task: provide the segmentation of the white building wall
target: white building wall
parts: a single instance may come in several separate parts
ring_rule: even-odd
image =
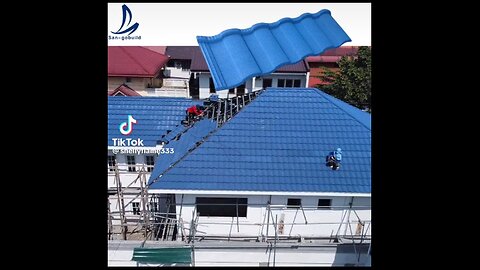
[[[147,96],[166,97],[174,97],[189,98],[189,92],[188,88],[183,88],[167,87],[164,87],[160,88],[146,88],[146,92],[145,90],[143,96]]]
[[[199,73],[197,75],[199,79],[199,99],[204,99],[208,98],[211,94],[210,93],[209,82],[210,74],[208,73]]]
[[[357,255],[349,253],[337,254],[335,248],[302,248],[301,250],[293,249],[276,249],[275,266],[328,266],[344,266],[349,263],[359,265],[357,266],[368,265],[367,255],[362,255],[359,262],[357,262]],[[271,254],[264,249],[230,250],[220,249],[216,250],[208,249],[199,249],[195,251],[195,266],[238,266],[259,267],[261,262],[265,267],[270,255],[270,267],[273,267],[273,250]]]
[[[345,266],[349,264],[359,266],[371,266],[370,260],[370,256],[362,253],[359,257],[353,253],[337,253],[337,249],[335,246],[323,247],[298,248],[276,249],[275,260],[275,266],[324,266],[328,267],[333,266]],[[215,249],[206,249],[196,248],[192,257],[192,263],[196,266],[249,266],[253,267],[264,266],[269,262],[269,266],[272,267],[274,257],[273,250],[269,253],[263,245],[261,248],[246,248],[227,249],[223,248]],[[108,250],[108,266],[162,266],[159,264],[148,264],[138,263],[131,260],[133,256],[133,248],[119,248],[118,245],[112,245]],[[128,241],[130,246],[141,246],[143,241]],[[121,245],[127,241],[112,241]],[[147,240],[147,245],[151,244]]]
[[[166,77],[170,77],[181,78],[189,79],[190,77],[190,70],[185,70],[181,68],[171,67],[166,67],[164,73]]]
[[[274,237],[275,231],[271,221],[277,217],[279,227],[279,236],[329,236],[335,234],[339,231],[339,234],[350,233],[350,227],[354,235],[357,229],[356,222],[348,226],[340,226],[343,217],[345,225],[348,218],[352,222],[357,220],[356,215],[352,211],[345,209],[336,209],[336,207],[347,208],[351,199],[345,197],[283,196],[272,196],[272,208],[269,222],[270,224],[268,235]],[[268,196],[257,196],[251,195],[247,196],[197,195],[184,194],[183,204],[189,204],[181,206],[181,195],[176,195],[177,209],[177,219],[180,212],[180,207],[182,207],[182,212],[181,217],[187,229],[192,217],[196,197],[217,197],[248,198],[248,204],[262,204],[258,206],[249,206],[247,210],[247,217],[238,217],[239,226],[237,229],[237,218],[225,217],[211,217],[199,216],[199,235],[217,235],[228,236],[231,232],[231,236],[255,236],[266,235],[266,226],[261,227],[262,223],[267,224],[267,210],[265,206],[268,201]],[[361,204],[368,207],[368,210],[356,210],[357,215],[364,221],[370,222],[370,198],[355,198],[353,205],[354,207]],[[305,219],[301,209],[276,208],[275,205],[287,205],[287,198],[301,198],[304,209],[305,216],[308,224],[305,224]],[[332,209],[317,209],[318,199],[332,199]],[[368,231],[371,232],[371,226]]]
[[[253,79],[248,79],[245,83],[245,93],[261,90],[263,85],[263,78],[268,78],[272,79],[272,87],[278,87],[278,79],[285,79],[300,80],[300,87],[307,87],[307,73],[300,74],[290,73],[274,73],[261,77],[255,77],[253,81]],[[200,99],[208,98],[211,94],[209,91],[209,79],[212,75],[209,73],[200,73],[196,76],[199,76],[199,87]],[[220,98],[235,97],[237,94],[228,94],[228,89],[215,91]]]

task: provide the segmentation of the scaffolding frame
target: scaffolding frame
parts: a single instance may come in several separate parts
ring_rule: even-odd
[[[146,174],[149,174],[143,165],[127,165],[139,167],[138,174],[127,186],[123,187],[120,178],[122,172],[116,163],[114,167],[115,199],[118,207],[118,211],[111,211],[111,196],[108,201],[107,219],[108,223],[108,238],[112,238],[114,227],[121,227],[122,239],[127,240],[128,227],[141,225],[144,238],[150,237],[149,231],[156,225],[162,225],[170,231],[170,233],[160,235],[158,231],[154,236],[158,235],[161,240],[165,240],[173,234],[173,226],[177,226],[176,233],[181,241],[185,239],[184,230],[191,230],[185,226],[185,222],[182,216],[184,206],[192,206],[196,209],[196,203],[187,203],[183,202],[184,194],[181,194],[181,200],[177,205],[174,194],[149,194]],[[352,201],[346,206],[327,206],[326,208],[337,210],[344,210],[341,220],[337,222],[308,222],[306,212],[317,211],[323,207],[301,205],[296,208],[294,217],[292,222],[283,222],[282,225],[291,225],[290,232],[285,234],[292,238],[298,237],[291,234],[294,226],[307,225],[328,225],[337,224],[338,227],[335,234],[331,234],[328,238],[336,241],[341,238],[353,240],[368,241],[371,224],[371,220],[362,220],[356,210],[369,210],[371,207],[361,206],[353,206],[353,196]],[[240,227],[247,226],[257,226],[259,229],[257,234],[248,237],[254,237],[263,242],[268,242],[270,226],[275,230],[277,230],[274,220],[273,211],[279,211],[289,209],[287,205],[282,204],[276,205],[271,204],[271,195],[266,204],[241,204],[247,206],[259,206],[265,209],[262,223],[239,223],[239,204],[238,199],[235,204],[224,204],[235,206],[235,214],[230,222],[200,222],[204,225],[223,225],[232,227],[235,222],[236,231],[240,233]],[[140,201],[140,211],[126,210],[136,199]],[[303,215],[303,222],[297,222],[297,217],[300,210]],[[352,223],[356,223],[357,229],[353,232]],[[131,187],[139,181],[140,187]],[[225,239],[233,238],[230,232]],[[113,224],[115,220],[120,220],[120,224]],[[176,206],[179,206],[179,213],[176,213]],[[167,211],[162,213],[161,208]],[[159,200],[164,199],[164,204]],[[124,172],[131,175],[132,172]],[[343,229],[343,233],[339,232]]]

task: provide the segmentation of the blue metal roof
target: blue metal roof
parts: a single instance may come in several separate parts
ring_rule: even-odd
[[[314,88],[268,88],[227,123],[215,130],[205,142],[192,151],[149,187],[155,189],[261,191],[313,192],[340,192],[371,193],[371,131],[369,114],[336,99]],[[335,172],[325,165],[325,159],[328,153],[340,147],[343,156],[341,169]],[[163,170],[157,170],[157,163],[149,181],[156,179]]]
[[[242,84],[246,79],[271,73],[281,66],[296,63],[309,55],[317,55],[328,49],[337,47],[351,40],[344,31],[333,18],[329,10],[322,10],[314,14],[306,13],[294,19],[284,18],[274,23],[259,23],[247,29],[229,29],[215,36],[197,36],[198,42],[211,72],[216,90],[229,89]]]
[[[142,139],[144,146],[156,146],[156,142],[169,130],[174,130],[185,117],[185,110],[190,106],[204,103],[201,101],[194,101],[190,99],[180,98],[145,97],[108,97],[108,146],[113,146],[112,138],[120,138],[124,139],[131,138],[135,139],[138,138]],[[128,114],[138,121],[133,126],[132,134],[126,135],[121,134],[119,128],[120,124],[127,121]]]
[[[157,159],[154,169],[151,175],[157,176],[163,173],[167,169],[178,161],[187,154],[189,150],[194,148],[197,142],[202,140],[206,136],[217,127],[217,123],[209,119],[203,119],[193,124],[193,126],[187,129],[185,128],[180,131],[172,130],[172,135],[168,134],[164,139],[169,143],[164,145],[164,148],[170,148],[174,150],[173,154],[168,151],[168,154],[162,154],[161,158]],[[180,138],[177,141],[173,138],[178,135],[181,134]]]

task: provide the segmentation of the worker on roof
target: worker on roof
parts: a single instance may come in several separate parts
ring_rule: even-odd
[[[342,159],[342,152],[341,148],[338,148],[334,151],[330,152],[326,159],[326,166],[328,166],[334,170],[338,170],[340,166],[340,163]]]
[[[202,115],[203,117],[203,115],[205,108],[204,106],[199,105],[195,105],[190,107],[186,110],[186,117],[184,123],[189,124],[194,121],[199,120]]]

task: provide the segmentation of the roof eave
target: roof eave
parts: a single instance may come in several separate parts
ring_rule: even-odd
[[[147,74],[108,74],[108,77],[130,77],[147,78],[154,78],[156,74],[151,74],[153,75]]]
[[[340,192],[309,192],[287,191],[253,191],[231,190],[192,190],[170,189],[156,189],[153,188],[149,189],[149,193],[168,194],[187,194],[210,195],[256,195],[260,196],[267,195],[275,195],[308,196],[317,196],[340,197],[371,197],[371,193]]]

